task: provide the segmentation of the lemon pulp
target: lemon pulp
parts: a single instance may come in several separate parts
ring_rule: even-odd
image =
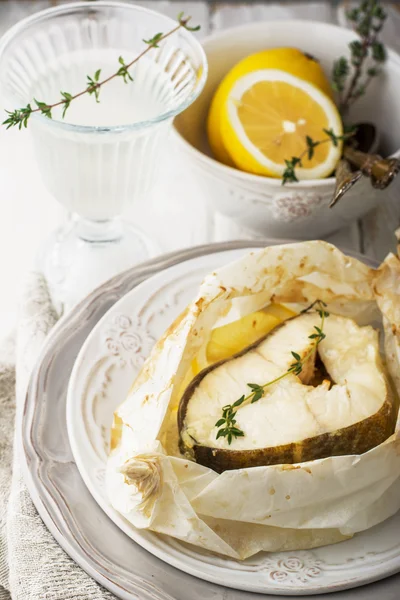
[[[223,124],[221,119],[223,111],[232,88],[239,79],[245,75],[263,69],[278,69],[291,74],[311,83],[320,89],[328,96],[332,98],[332,90],[328,79],[318,61],[313,57],[296,48],[284,47],[265,50],[251,55],[243,59],[230,70],[219,85],[213,97],[208,116],[207,127],[209,143],[215,158],[221,162],[230,166],[235,166],[229,152],[224,143],[222,133]]]
[[[294,157],[302,157],[302,163],[296,167],[296,173],[299,179],[310,179],[326,177],[333,171],[340,157],[342,146],[341,142],[334,146],[325,130],[332,130],[336,136],[341,136],[343,131],[340,116],[336,107],[329,97],[312,84],[283,71],[268,69],[254,72],[240,78],[232,88],[221,116],[221,130],[224,144],[236,166],[243,171],[274,177],[282,177],[287,161]],[[314,149],[313,157],[307,155],[307,136],[314,141],[325,141]]]
[[[323,129],[330,127],[326,114],[319,104],[313,100],[303,91],[284,82],[263,81],[257,83],[244,94],[237,109],[239,118],[250,141],[267,157],[279,164],[283,164],[285,159],[301,155],[305,148],[306,134],[316,141],[323,136]],[[329,150],[328,144],[316,146],[312,160],[303,157],[303,163],[309,168],[317,165],[326,160]]]

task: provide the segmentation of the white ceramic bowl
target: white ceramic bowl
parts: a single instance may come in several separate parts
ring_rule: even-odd
[[[347,225],[400,189],[400,182],[396,181],[384,192],[374,190],[367,179],[362,178],[332,210],[328,207],[334,191],[335,182],[333,177],[320,180],[309,180],[282,186],[281,180],[249,174],[221,164],[213,158],[207,141],[206,124],[208,109],[215,90],[223,77],[239,60],[252,53],[271,47],[288,46],[297,47],[315,56],[321,63],[326,73],[330,75],[333,61],[340,56],[348,56],[348,43],[355,38],[354,32],[337,26],[318,22],[295,20],[289,21],[268,21],[250,24],[226,30],[205,39],[203,44],[209,64],[209,77],[203,92],[193,105],[175,120],[175,132],[188,166],[193,170],[197,184],[203,188],[205,198],[214,209],[238,221],[242,226],[269,236],[304,239],[322,236]],[[373,80],[366,96],[357,101],[349,116],[352,121],[369,121],[375,123],[380,131],[385,155],[400,156],[400,56],[391,50],[382,75]]]

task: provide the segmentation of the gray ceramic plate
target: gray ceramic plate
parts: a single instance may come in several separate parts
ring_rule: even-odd
[[[104,513],[91,496],[80,476],[72,455],[66,428],[65,410],[66,394],[70,373],[77,355],[86,338],[102,317],[119,299],[145,279],[165,268],[192,258],[237,248],[256,247],[261,243],[237,242],[197,248],[160,258],[126,272],[99,288],[59,323],[49,338],[38,365],[34,371],[28,392],[23,421],[22,441],[26,462],[26,480],[33,499],[44,521],[64,549],[91,575],[122,599],[163,600],[248,600],[261,597],[248,592],[240,592],[194,578],[157,559],[129,539]],[[346,588],[389,575],[400,569],[400,551],[393,547],[390,560],[379,560],[381,568],[372,575],[368,571],[367,564],[363,565],[364,577],[360,578],[347,577]],[[375,585],[352,592],[351,598],[373,598],[383,586]],[[389,520],[377,534],[376,540],[398,528],[398,521]],[[281,559],[283,571],[296,573],[303,565]],[[350,556],[342,567],[350,573],[354,571],[354,559]],[[291,594],[308,594],[307,586],[299,585],[297,589],[290,589]],[[358,556],[374,553],[373,548],[365,547]],[[387,590],[394,590],[395,579],[384,584]],[[334,591],[339,588],[334,585],[328,591]],[[269,578],[272,574],[266,571],[265,576]],[[314,587],[312,594],[319,593]],[[221,584],[225,580],[221,574]],[[283,590],[273,592],[282,594]]]

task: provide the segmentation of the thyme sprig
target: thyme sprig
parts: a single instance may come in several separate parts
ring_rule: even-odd
[[[365,93],[373,78],[381,72],[381,68],[387,57],[387,53],[384,45],[379,38],[380,34],[387,16],[379,0],[361,0],[359,6],[348,11],[346,14],[359,38],[349,43],[350,57],[340,56],[333,64],[331,79],[333,89],[338,93],[338,105],[340,113],[344,116],[353,103]],[[332,130],[323,130],[329,137],[315,141],[307,135],[305,142],[305,149],[300,155],[284,161],[286,165],[282,177],[282,185],[291,182],[297,182],[296,168],[303,166],[302,160],[307,156],[310,161],[314,154],[315,148],[321,144],[331,142],[337,147],[339,140],[344,140],[350,135],[346,133],[342,136],[336,136]]]
[[[313,140],[310,136],[306,136],[305,141],[305,149],[299,156],[295,156],[290,159],[285,160],[285,169],[282,175],[282,186],[289,182],[295,182],[299,181],[296,174],[296,167],[303,167],[303,159],[307,156],[308,160],[313,159],[315,148],[321,145],[329,142],[338,147],[339,141],[343,141],[354,135],[354,128],[350,131],[346,132],[342,135],[336,135],[332,129],[323,129],[323,131],[327,137],[320,140]]]
[[[238,408],[248,401],[252,404],[258,401],[264,396],[266,388],[278,382],[291,374],[298,376],[302,371],[304,366],[317,350],[319,344],[325,339],[326,335],[323,331],[325,320],[330,314],[325,309],[327,305],[323,301],[318,299],[300,313],[304,314],[315,308],[321,319],[320,327],[314,326],[314,331],[308,338],[313,341],[310,348],[303,358],[297,352],[290,351],[294,361],[289,367],[287,371],[274,379],[264,384],[249,383],[245,384],[252,390],[248,395],[243,395],[231,405],[225,405],[222,409],[222,416],[214,425],[219,428],[215,438],[226,437],[230,446],[233,438],[242,437],[246,434],[237,425],[236,415]]]
[[[51,104],[41,101],[35,99],[24,107],[11,111],[5,110],[8,116],[3,123],[7,128],[16,127],[21,130],[23,127],[27,127],[31,114],[39,112],[51,120],[53,109],[57,107],[63,107],[62,118],[65,118],[66,113],[73,101],[86,94],[94,96],[96,102],[100,102],[100,91],[103,86],[115,78],[121,77],[125,84],[134,81],[128,70],[144,56],[154,48],[158,48],[160,43],[172,35],[181,28],[191,31],[198,31],[200,26],[191,27],[189,24],[191,17],[185,17],[182,11],[177,18],[177,25],[173,29],[166,33],[158,33],[149,40],[143,40],[147,46],[141,53],[128,63],[125,62],[122,56],[119,57],[119,67],[113,74],[100,81],[101,69],[96,70],[93,76],[87,75],[86,87],[78,93],[74,94],[67,92],[60,92],[61,98],[56,102]]]
[[[346,113],[352,104],[365,93],[372,79],[380,73],[382,64],[386,61],[387,53],[385,47],[378,37],[387,17],[386,13],[379,0],[362,0],[359,7],[347,11],[346,16],[353,26],[354,30],[360,38],[349,43],[350,59],[343,57],[334,62],[332,74],[332,85],[339,97],[339,108],[342,115]]]

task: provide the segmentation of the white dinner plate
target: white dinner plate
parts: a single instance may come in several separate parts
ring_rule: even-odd
[[[171,538],[135,528],[112,508],[105,492],[104,479],[110,429],[113,411],[125,398],[140,368],[155,342],[193,297],[204,275],[216,268],[238,258],[249,249],[240,248],[192,258],[158,273],[134,288],[117,302],[94,327],[81,348],[73,369],[68,390],[67,407],[67,422],[70,444],[80,473],[94,499],[117,526],[135,542],[170,565],[210,582],[223,584],[235,589],[261,593],[301,595],[329,592],[361,585],[384,577],[400,570],[400,513],[387,521],[342,543],[307,551],[263,553],[241,562],[217,556]]]

